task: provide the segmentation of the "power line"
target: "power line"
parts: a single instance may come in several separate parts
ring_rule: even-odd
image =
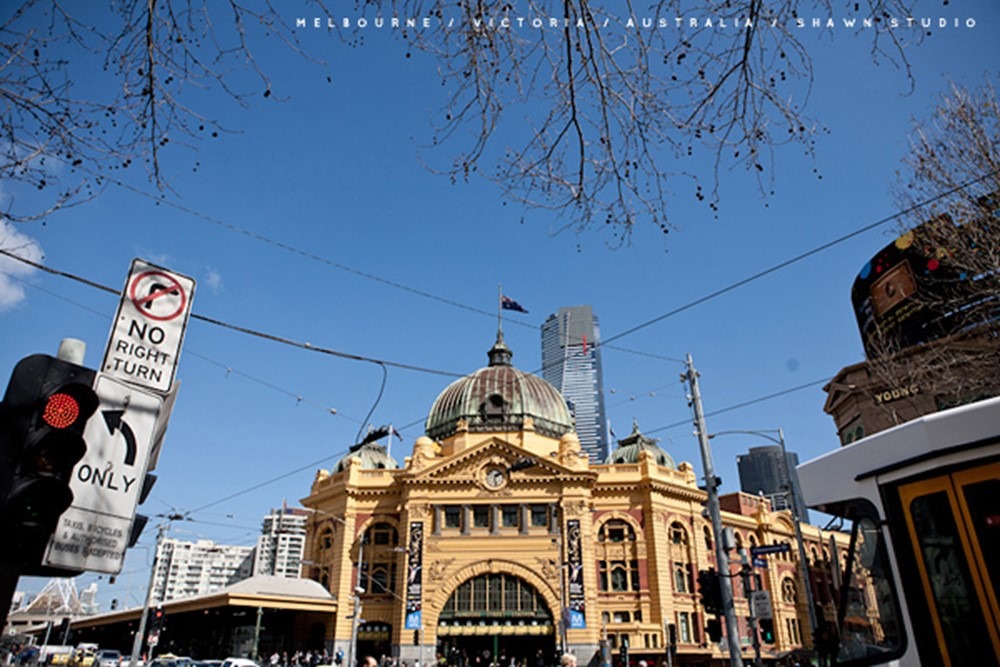
[[[917,210],[997,174],[1000,170],[995,171],[968,181],[936,196],[918,203],[749,276],[612,336],[597,344],[603,346],[746,285]],[[225,222],[169,201],[157,200],[187,213],[268,244],[390,286],[492,318],[494,314],[364,272]],[[203,316],[192,314],[193,318],[279,343],[343,358],[453,377],[465,377],[463,375],[381,360],[332,350],[241,327]],[[342,455],[338,454],[318,461],[250,487],[198,508],[185,512],[186,516],[243,495]],[[707,413],[706,416],[716,415],[745,407],[827,382],[831,379],[825,378]],[[0,249],[0,253],[44,271],[61,276],[116,294],[119,291],[69,273],[58,271]],[[651,434],[688,424],[689,419],[647,431]],[[143,196],[150,195],[121,182],[108,179],[113,183]],[[405,429],[422,422],[422,418],[401,427]],[[674,358],[663,357],[667,360],[680,361]]]
[[[240,370],[230,365],[204,355],[195,350],[187,349],[185,354],[199,359],[224,370],[227,379],[230,375],[235,375],[295,399],[296,405],[307,404],[344,419],[361,424],[361,421],[325,404],[306,398],[301,394],[278,386],[273,383]],[[105,320],[110,320],[106,312],[97,310],[46,288],[0,269],[0,273],[33,289],[70,304]]]
[[[763,396],[705,413],[705,417],[713,416],[736,410],[802,390],[827,383],[833,379],[832,376],[822,379],[799,385]],[[652,434],[691,424],[690,418],[675,423],[645,431],[646,434]]]
[[[370,357],[336,350],[303,342],[229,323],[204,315],[192,313],[191,318],[252,336],[309,351],[341,358],[425,373],[450,377],[462,377],[462,374]],[[0,247],[0,253],[17,261],[21,262],[48,273],[73,280],[92,287],[115,294],[120,294],[120,291],[71,273],[61,271],[19,256]]]
[[[975,178],[928,199],[878,220],[770,267],[721,288],[661,315],[634,326],[607,339],[600,345],[622,338],[734,290],[744,286],[853,238],[901,217],[909,214],[998,174],[1000,169]]]

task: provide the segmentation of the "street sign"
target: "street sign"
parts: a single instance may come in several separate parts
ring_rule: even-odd
[[[42,564],[73,570],[83,570],[115,574],[121,570],[131,528],[146,473],[153,435],[163,404],[163,398],[151,392],[99,374],[94,387],[100,401],[97,411],[87,423],[84,435],[88,451],[74,468],[70,483],[74,497],[71,506],[61,515]]]
[[[751,603],[753,611],[753,615],[758,619],[773,619],[773,613],[771,603],[770,592],[766,590],[759,590],[751,592]]]
[[[101,370],[104,374],[166,394],[173,383],[178,357],[191,308],[195,284],[193,279],[162,268],[138,258],[133,260],[112,329]]]
[[[790,546],[787,544],[775,544],[771,545],[755,546],[751,547],[751,555],[756,558],[761,555],[790,552]]]

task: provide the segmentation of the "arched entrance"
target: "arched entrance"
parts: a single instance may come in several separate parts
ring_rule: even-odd
[[[357,655],[362,657],[368,655],[378,657],[391,654],[391,642],[392,626],[386,623],[376,622],[366,622],[359,625],[357,639]]]
[[[555,622],[551,611],[539,591],[525,580],[508,573],[487,573],[468,579],[457,587],[443,607],[438,619],[438,653],[446,657],[448,664],[457,667],[486,667],[492,664],[507,667],[511,665],[534,667],[551,664],[556,654],[557,638]]]

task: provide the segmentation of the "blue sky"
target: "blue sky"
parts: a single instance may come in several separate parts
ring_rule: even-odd
[[[457,185],[423,167],[423,160],[448,156],[419,149],[430,137],[429,121],[444,101],[429,58],[411,56],[388,33],[372,34],[363,46],[348,46],[321,29],[298,32],[303,48],[323,63],[311,63],[261,40],[261,63],[273,80],[275,99],[253,98],[248,109],[208,96],[203,104],[234,131],[167,154],[164,167],[173,189],[160,197],[137,167],[116,173],[129,188],[109,184],[94,200],[36,222],[4,227],[0,247],[37,243],[48,266],[118,289],[137,256],[197,279],[194,313],[315,346],[462,375],[483,366],[495,336],[497,284],[531,312],[505,315],[505,336],[519,368],[532,372],[540,367],[540,324],[561,305],[592,304],[606,339],[894,213],[888,188],[905,149],[911,116],[922,117],[950,80],[975,86],[999,60],[1000,7],[992,0],[960,3],[918,2],[918,16],[975,18],[976,27],[939,29],[907,50],[917,85],[910,95],[903,73],[885,63],[873,65],[867,40],[847,30],[802,33],[814,56],[815,83],[808,111],[829,129],[817,135],[815,162],[794,146],[775,151],[775,195],[764,198],[743,168],[723,171],[719,216],[682,191],[671,214],[677,230],[666,237],[641,225],[624,248],[602,230],[562,231],[566,220],[504,200],[496,186],[477,178]],[[823,411],[822,384],[713,416],[712,412],[826,378],[863,357],[848,292],[862,264],[895,235],[891,222],[727,294],[617,340],[604,353],[606,399],[614,430],[624,437],[634,419],[673,455],[702,469],[677,362],[690,352],[699,371],[709,430],[783,428],[789,448],[806,460],[838,446],[833,421]],[[307,351],[191,320],[177,374],[182,386],[157,472],[161,478],[141,512],[189,514],[191,520],[172,524],[173,537],[251,545],[264,512],[307,496],[316,468],[333,466],[354,440],[378,394],[383,373],[377,366]],[[6,377],[19,358],[38,352],[54,353],[63,336],[88,342],[87,366],[99,364],[117,304],[115,296],[0,259],[0,368]],[[392,452],[401,461],[421,432],[422,418],[451,377],[392,368],[371,423],[393,423],[405,436]],[[141,601],[156,529],[149,527],[114,586],[102,580],[100,600]],[[738,489],[735,456],[765,440],[732,436],[714,441],[716,467],[726,492]],[[286,21],[316,13],[297,0],[280,4]],[[33,195],[8,183],[0,193],[25,205]],[[416,294],[412,289],[480,310],[485,315]],[[27,579],[21,588],[37,591],[45,581]],[[252,238],[226,226],[247,230],[273,242]],[[80,90],[103,83],[81,78]]]

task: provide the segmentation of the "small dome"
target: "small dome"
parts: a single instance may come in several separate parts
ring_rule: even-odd
[[[645,450],[652,454],[657,465],[676,469],[674,459],[657,444],[659,440],[645,436],[640,432],[637,423],[633,421],[633,430],[631,434],[618,442],[618,446],[605,460],[604,464],[630,464],[637,463],[641,452]]]
[[[354,451],[350,452],[341,459],[336,466],[336,472],[341,472],[346,469],[348,460],[352,458],[358,458],[361,462],[362,469],[399,469],[397,461],[389,455],[385,447],[377,442],[370,442],[362,445]]]
[[[428,415],[425,429],[428,436],[438,441],[459,431],[460,424],[472,431],[516,431],[524,428],[530,418],[536,432],[557,438],[573,430],[574,424],[564,398],[555,387],[540,377],[520,371],[511,365],[512,353],[503,340],[502,333],[498,333],[497,341],[488,354],[489,362],[488,366],[454,382],[437,397]]]

